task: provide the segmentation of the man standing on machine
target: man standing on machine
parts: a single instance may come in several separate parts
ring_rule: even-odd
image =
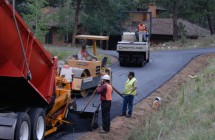
[[[143,38],[145,42],[146,40],[146,26],[142,23],[144,22],[140,22],[138,26],[138,29],[135,33],[137,41],[138,39],[139,41],[139,35],[141,31],[143,34],[142,38]]]

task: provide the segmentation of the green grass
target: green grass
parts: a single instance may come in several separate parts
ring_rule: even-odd
[[[154,48],[161,49],[184,49],[197,48],[201,48],[214,47],[215,45],[215,35],[214,35],[207,37],[203,37],[196,39],[179,39],[179,40],[174,42],[172,41],[167,42],[153,46],[152,47],[152,48],[156,47]]]
[[[59,60],[64,60],[65,62],[67,58],[70,58],[68,57],[75,55],[73,54],[77,54],[78,50],[78,49],[75,48],[71,50],[69,47],[65,47],[61,48],[63,47],[50,46],[46,46],[46,50],[52,54],[52,56],[57,56]]]
[[[133,130],[130,134],[127,139],[130,140],[191,140],[214,140],[215,136],[215,59],[210,59],[210,65],[206,68],[200,73],[199,72],[198,78],[190,80],[186,84],[182,85],[181,89],[175,93],[173,93],[177,95],[176,100],[171,103],[167,105],[162,107],[161,111],[154,112],[147,120],[145,125],[140,128]]]

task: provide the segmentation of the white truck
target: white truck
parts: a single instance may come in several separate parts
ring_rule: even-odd
[[[150,62],[149,61],[150,55],[150,51],[149,47],[150,45],[148,41],[144,42],[139,42],[135,41],[135,33],[133,32],[124,32],[123,35],[123,40],[119,42],[118,41],[117,47],[117,51],[119,54],[119,60],[120,66],[138,66],[142,67],[144,63]],[[133,41],[132,41],[128,39],[124,39],[124,38],[128,38],[124,36],[129,36],[129,38],[134,38]]]
[[[135,12],[149,14],[149,31],[146,36],[147,36],[147,39],[143,41],[142,38],[142,32],[139,32],[139,40],[136,39],[135,32],[123,32],[122,37],[122,41],[119,41],[117,45],[117,51],[119,54],[119,62],[120,66],[137,66],[142,67],[143,65],[144,64],[149,62],[150,56],[150,45],[149,41],[151,30],[151,13],[142,11],[143,12],[137,11]],[[129,11],[125,13],[131,13]],[[121,27],[122,29],[122,25],[121,23]],[[135,11],[131,12],[134,13],[134,12]]]

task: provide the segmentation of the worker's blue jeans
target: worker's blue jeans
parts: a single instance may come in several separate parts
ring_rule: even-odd
[[[124,96],[123,106],[122,110],[122,114],[126,114],[127,110],[128,107],[128,115],[130,115],[131,117],[133,109],[133,105],[134,95],[126,95],[128,96]]]

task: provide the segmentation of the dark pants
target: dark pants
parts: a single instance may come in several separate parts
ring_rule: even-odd
[[[131,117],[133,109],[133,104],[134,96],[132,95],[128,95],[124,97],[123,106],[122,110],[122,114],[126,114],[127,110],[127,106],[128,108],[128,115],[130,115]]]
[[[110,131],[110,115],[111,101],[101,101],[102,116],[103,130],[106,131]]]

